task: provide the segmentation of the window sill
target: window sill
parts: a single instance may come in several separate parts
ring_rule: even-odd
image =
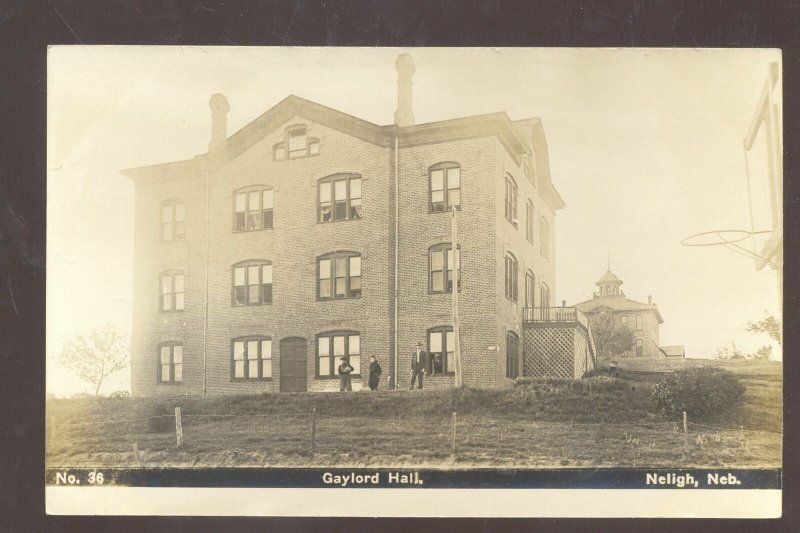
[[[429,209],[429,214],[448,214],[452,215],[452,207],[448,207],[448,208],[442,211],[434,210]],[[459,212],[462,211],[462,210],[461,206],[457,206],[455,210]]]
[[[273,157],[273,162],[282,162],[287,161],[304,159],[306,158],[317,157],[321,155],[321,153],[312,154],[307,152],[306,154],[290,156],[285,157],[281,158],[277,158]]]
[[[354,219],[340,219],[328,221],[317,221],[317,225],[326,225],[338,223],[349,222],[356,222],[364,219],[364,217],[360,217],[362,218]]]
[[[437,292],[429,291],[428,295],[435,296],[446,296],[451,295],[454,293],[452,291],[446,292]],[[463,287],[458,290],[459,295],[463,292]]]
[[[269,382],[273,381],[273,378],[231,378],[230,381],[232,383],[239,383],[260,382]]]
[[[269,303],[255,304],[238,305],[232,304],[231,308],[241,308],[256,307],[271,306],[272,302]]]
[[[324,380],[322,381],[331,380],[339,380],[340,376],[338,375],[334,375],[336,376],[315,376],[314,380]],[[361,378],[361,374],[356,374],[350,373],[351,378],[358,377],[356,378]]]
[[[351,300],[360,300],[362,296],[350,296],[352,297],[334,298],[317,298],[316,301],[319,302],[346,301]]]
[[[274,229],[275,228],[272,227],[268,228],[263,228],[251,229],[239,230],[234,228],[231,233],[253,233],[261,231],[270,231]]]
[[[173,310],[169,311],[165,310],[159,310],[159,314],[165,315],[178,314],[183,313],[186,311],[184,310]]]
[[[156,386],[168,386],[183,385],[183,381],[176,381],[166,382],[158,381]]]

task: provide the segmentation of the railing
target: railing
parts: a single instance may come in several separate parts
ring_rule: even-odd
[[[523,322],[542,323],[559,322],[578,323],[588,330],[589,324],[588,317],[575,307],[527,307],[523,309]]]

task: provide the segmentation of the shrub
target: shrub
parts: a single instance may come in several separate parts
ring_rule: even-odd
[[[131,395],[129,391],[119,390],[114,392],[109,395],[109,398],[114,399],[130,399]]]
[[[740,406],[744,398],[744,387],[733,373],[723,369],[711,367],[697,367],[683,369],[667,375],[652,389],[651,398],[652,405],[657,412],[666,416],[677,418],[682,416],[682,411],[686,411],[688,416],[693,419],[707,419],[715,417]]]

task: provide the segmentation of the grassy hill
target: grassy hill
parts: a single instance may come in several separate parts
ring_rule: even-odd
[[[95,398],[47,401],[47,466],[137,466],[132,444],[137,444],[143,466],[310,466],[314,465],[389,466],[473,467],[688,466],[779,466],[781,458],[781,367],[779,363],[757,365],[732,364],[747,388],[746,404],[738,411],[708,426],[690,425],[690,449],[685,453],[682,427],[649,411],[649,382],[601,377],[579,380],[537,380],[506,390],[442,390],[329,393],[241,395],[160,399],[121,399]],[[181,407],[184,444],[176,447],[174,407]],[[457,413],[453,436],[453,412]]]

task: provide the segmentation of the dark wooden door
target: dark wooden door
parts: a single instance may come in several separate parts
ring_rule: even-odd
[[[307,344],[305,339],[297,337],[282,339],[280,346],[280,392],[305,392],[307,389]]]

